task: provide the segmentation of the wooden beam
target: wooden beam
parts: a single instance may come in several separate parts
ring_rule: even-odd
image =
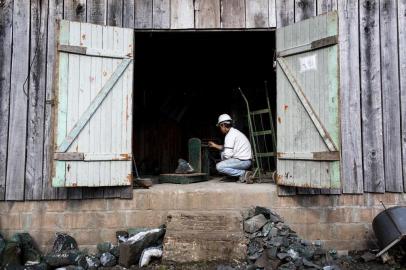
[[[117,53],[118,52],[103,49],[93,48],[89,48],[85,46],[76,46],[72,45],[60,44],[58,47],[58,51],[63,52],[74,54],[84,55],[91,56],[107,58],[117,58],[121,59],[128,58],[132,58],[132,54],[129,54],[125,55]]]
[[[131,59],[124,59],[119,65],[110,78],[102,88],[98,94],[94,99],[75,125],[58,147],[58,152],[63,152],[67,151],[69,147],[78,135],[85,125],[93,115],[106,97],[111,90],[120,78],[128,66],[132,61]]]
[[[332,140],[330,135],[321,122],[316,113],[307,99],[301,86],[292,73],[285,60],[281,57],[277,58],[277,62],[283,71],[299,99],[301,103],[305,109],[320,135],[327,147],[331,151],[337,151],[338,149],[333,140]]]
[[[66,153],[68,152],[63,153],[59,152],[55,152],[57,153],[54,153],[54,160],[65,161],[83,161],[84,159],[84,153],[78,153],[74,152]]]
[[[285,57],[312,51],[315,50],[325,47],[332,46],[338,44],[338,37],[337,35],[333,35],[328,37],[313,41],[310,43],[299,46],[292,48],[287,49],[279,52],[277,52],[277,57]]]
[[[277,155],[278,159],[285,159],[300,160],[304,160],[325,161],[336,161],[340,160],[340,154],[337,150],[333,152],[289,152],[291,153],[285,152],[278,152]]]

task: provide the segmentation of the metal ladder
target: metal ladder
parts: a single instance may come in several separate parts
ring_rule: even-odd
[[[260,183],[263,179],[263,177],[267,172],[271,173],[270,169],[271,167],[271,161],[273,161],[276,168],[276,138],[268,92],[267,81],[265,81],[265,92],[267,108],[253,111],[251,111],[248,100],[240,87],[238,89],[246,105],[250,139],[253,148],[254,156],[254,170],[253,177],[258,178]],[[269,126],[265,129],[264,123],[266,116],[269,120]],[[269,171],[264,170],[266,166]],[[273,148],[273,152],[269,150]],[[262,138],[262,141],[259,139]]]

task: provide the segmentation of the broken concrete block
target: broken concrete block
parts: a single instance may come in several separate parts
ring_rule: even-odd
[[[265,217],[265,218],[274,223],[282,221],[281,217],[276,213],[271,210],[271,209],[259,206],[258,206],[256,207],[255,208],[255,215],[263,214]]]
[[[153,229],[145,232],[141,232],[131,237],[125,242],[121,243],[119,246],[119,253],[120,255],[119,260],[119,264],[125,267],[128,267],[138,262],[142,253],[145,248],[150,247],[158,242],[159,239],[162,238],[165,233],[165,228],[156,228],[158,229]]]
[[[75,250],[79,249],[75,239],[69,235],[64,233],[57,232],[56,234],[56,238],[52,249],[52,253],[58,253],[62,251]]]
[[[139,267],[143,267],[148,265],[152,259],[153,258],[161,258],[163,253],[163,251],[162,247],[152,247],[148,248],[143,250],[145,251],[143,251],[139,261]]]
[[[101,254],[100,258],[100,262],[102,266],[109,267],[111,267],[117,264],[117,261],[115,256],[108,252],[104,252],[106,253]]]
[[[253,233],[261,229],[267,222],[267,220],[263,214],[259,214],[245,221],[244,222],[244,231],[248,233]]]

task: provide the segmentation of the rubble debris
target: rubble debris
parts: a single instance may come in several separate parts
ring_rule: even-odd
[[[185,160],[183,159],[179,159],[178,162],[178,166],[176,170],[175,171],[176,174],[180,174],[193,173],[195,171],[193,167]]]
[[[268,221],[263,214],[259,214],[245,221],[244,222],[244,231],[248,233],[254,233],[261,229]]]
[[[6,268],[7,266],[11,267],[14,266],[18,266],[22,264],[21,259],[21,248],[18,242],[12,241],[6,241],[2,257],[0,261],[1,263],[1,269]]]
[[[151,229],[146,228],[142,228],[143,227],[139,228],[129,228],[127,231],[128,234],[125,240],[125,242],[127,238],[135,235],[141,232],[144,232],[149,230]]]
[[[52,249],[52,253],[58,253],[62,251],[75,250],[79,249],[75,239],[69,235],[65,233],[57,232],[56,235],[56,239],[54,242],[53,248]]]
[[[119,245],[119,251],[120,255],[119,260],[119,264],[125,267],[128,267],[138,262],[144,249],[145,249],[154,245],[161,239],[165,233],[165,228],[163,227],[158,228],[139,233],[129,238],[124,242]]]
[[[111,267],[115,265],[116,265],[117,261],[115,256],[108,252],[103,252],[100,257],[100,261],[101,265],[107,267]]]
[[[143,267],[148,265],[150,262],[152,258],[161,258],[163,253],[163,248],[161,247],[152,247],[148,248],[143,250],[145,251],[143,251],[139,261],[139,267]]]

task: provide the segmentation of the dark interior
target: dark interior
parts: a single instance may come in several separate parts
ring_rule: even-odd
[[[135,159],[142,174],[172,173],[176,168],[178,158],[188,159],[188,138],[197,137],[204,141],[213,140],[222,143],[223,137],[216,128],[217,119],[220,114],[227,113],[233,118],[235,127],[248,135],[247,108],[236,87],[241,87],[250,102],[251,110],[266,108],[264,81],[267,81],[271,107],[275,108],[276,87],[273,60],[275,44],[275,36],[272,30],[262,32],[137,32],[135,36],[135,70],[134,115],[133,113],[134,129],[133,143]],[[217,153],[211,153],[215,159]]]

